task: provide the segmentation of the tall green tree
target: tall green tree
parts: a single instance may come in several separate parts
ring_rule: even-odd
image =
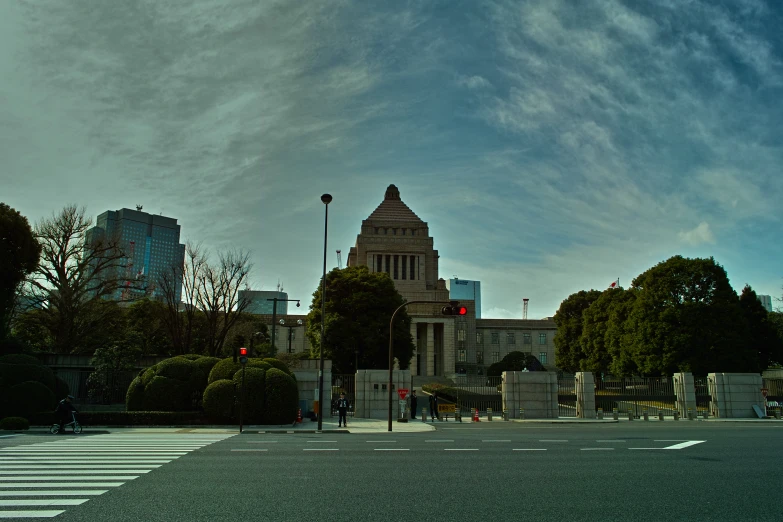
[[[629,376],[639,374],[638,368],[633,358],[633,352],[634,332],[628,319],[632,310],[638,294],[638,289],[630,288],[615,295],[610,308],[606,326],[605,339],[606,349],[612,361],[609,368],[611,374],[617,376]]]
[[[582,334],[583,312],[595,301],[601,296],[602,292],[597,290],[586,291],[582,290],[571,295],[562,302],[554,317],[557,329],[554,339],[556,365],[561,369],[568,372],[580,372],[581,361],[584,357],[580,342],[580,338]]]
[[[11,321],[17,300],[17,295],[21,285],[28,275],[34,271],[38,264],[41,252],[41,246],[36,240],[28,220],[17,211],[4,203],[0,203],[0,341],[9,335]]]
[[[640,373],[652,375],[666,375],[679,371],[689,371],[699,375],[714,371],[752,372],[758,370],[758,356],[746,343],[748,331],[737,294],[731,287],[725,269],[712,259],[691,259],[675,256],[645,271],[632,282],[639,292],[628,320],[633,334],[632,355]]]
[[[778,332],[778,327],[759,300],[757,293],[747,284],[740,295],[739,302],[748,325],[748,337],[744,340],[758,355],[759,365],[757,371],[763,371],[773,364],[783,362],[783,341]]]
[[[620,288],[613,288],[603,291],[599,297],[582,312],[582,331],[579,341],[582,353],[580,364],[581,371],[608,373],[613,362],[623,349],[622,338],[618,338],[615,347],[620,349],[610,350],[609,328],[623,328],[624,314],[618,313],[627,302],[634,297],[634,291]]]
[[[133,336],[134,340],[131,344],[140,351],[142,355],[154,354],[159,355],[170,355],[173,348],[169,333],[164,322],[166,315],[166,305],[160,301],[144,298],[133,303],[126,311],[126,315],[128,334]]]
[[[354,371],[355,350],[358,350],[359,366],[364,369],[388,369],[389,324],[392,314],[404,301],[387,274],[370,272],[366,265],[332,270],[326,277],[326,307],[324,357],[332,360],[333,373],[348,373]],[[407,369],[414,351],[414,345],[410,330],[411,319],[404,308],[396,316],[393,331],[393,352],[401,369]],[[314,293],[308,319],[307,334],[314,356],[318,356],[321,348],[321,284]]]

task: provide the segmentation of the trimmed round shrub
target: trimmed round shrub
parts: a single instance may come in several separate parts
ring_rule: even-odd
[[[40,364],[36,359],[35,364],[26,364],[6,363],[0,362],[0,382],[7,386],[13,386],[22,382],[35,381],[40,382],[46,386],[53,392],[56,390],[56,379],[53,371],[49,368]],[[19,357],[30,358],[29,356],[17,355],[3,356],[3,358]]]
[[[142,376],[142,384],[146,387],[149,383],[157,374],[157,364],[145,370]]]
[[[266,371],[265,369],[249,367],[245,369],[245,388],[243,416],[243,421],[251,424],[260,424],[264,423],[264,411],[265,381]],[[243,371],[239,369],[233,377],[236,387],[237,403],[241,402],[243,397],[242,392],[242,377]]]
[[[234,419],[235,401],[236,385],[233,380],[224,379],[213,382],[208,385],[204,392],[203,399],[203,407],[206,414],[212,419],[219,421],[230,421]]]
[[[173,357],[160,362],[157,365],[156,375],[184,381],[189,381],[194,369],[196,368],[191,361],[181,357]]]
[[[70,394],[70,388],[67,382],[59,377],[55,376],[56,381],[54,393],[55,392],[55,397],[60,398],[65,397]]]
[[[192,361],[194,361],[204,356],[197,354],[183,354],[185,355],[181,355],[177,356],[177,357],[186,359]]]
[[[201,356],[193,361],[196,366],[200,369],[205,376],[205,381],[209,376],[213,367],[221,360],[216,357]],[[205,387],[209,383],[205,382]]]
[[[4,400],[6,403],[4,410],[6,416],[19,416],[27,418],[32,414],[54,410],[56,403],[56,399],[54,394],[50,388],[39,382],[35,381],[28,381],[10,387]]]
[[[0,364],[20,364],[37,365],[41,365],[41,362],[36,358],[32,356],[24,354],[7,354],[9,355],[0,356]]]
[[[126,411],[143,411],[145,404],[145,388],[140,377],[137,376],[130,384],[126,395]]]
[[[231,379],[236,372],[240,370],[242,365],[238,362],[234,363],[233,358],[229,357],[221,360],[214,365],[209,375],[208,383],[211,383],[217,380],[226,379]],[[252,367],[267,370],[273,367],[269,364],[259,359],[249,358],[247,364],[248,368]]]
[[[297,383],[289,374],[275,368],[266,372],[265,395],[265,419],[268,424],[284,424],[293,422],[297,418],[298,402],[299,399]]]
[[[26,418],[20,417],[4,417],[0,422],[0,430],[29,430],[29,422]]]
[[[188,411],[190,407],[191,394],[187,384],[175,379],[159,376],[155,376],[150,380],[149,384],[145,386],[144,391],[145,398],[144,402],[147,411]]]
[[[287,374],[292,375],[292,372],[287,365],[283,362],[277,359],[271,358],[265,358],[261,361],[268,364],[274,368],[278,369],[282,371]]]

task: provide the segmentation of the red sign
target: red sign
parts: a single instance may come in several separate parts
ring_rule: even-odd
[[[405,399],[407,395],[409,390],[407,389],[398,389],[397,392],[401,400],[403,400]]]
[[[766,398],[768,394],[768,389],[766,388],[761,388],[762,396]]]

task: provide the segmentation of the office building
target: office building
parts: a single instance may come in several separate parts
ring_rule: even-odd
[[[272,315],[274,308],[274,301],[269,301],[276,298],[282,300],[277,302],[277,315],[283,316],[288,314],[288,294],[280,291],[264,291],[244,290],[239,292],[239,299],[248,299],[251,301],[249,305],[245,310],[245,313],[267,315]]]
[[[771,312],[773,311],[772,304],[772,297],[768,295],[757,295],[758,298],[762,305],[767,311],[767,312]]]
[[[476,319],[481,319],[481,300],[480,283],[481,282],[455,278],[447,280],[446,285],[449,292],[449,296],[451,300],[471,300],[475,302]]]

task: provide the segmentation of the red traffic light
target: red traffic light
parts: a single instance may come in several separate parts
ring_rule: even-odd
[[[239,355],[244,357],[248,355],[248,351],[247,348],[243,347],[242,346],[239,350]]]
[[[454,315],[466,315],[467,313],[467,308],[463,306],[458,306],[460,307],[456,307],[456,314]]]

